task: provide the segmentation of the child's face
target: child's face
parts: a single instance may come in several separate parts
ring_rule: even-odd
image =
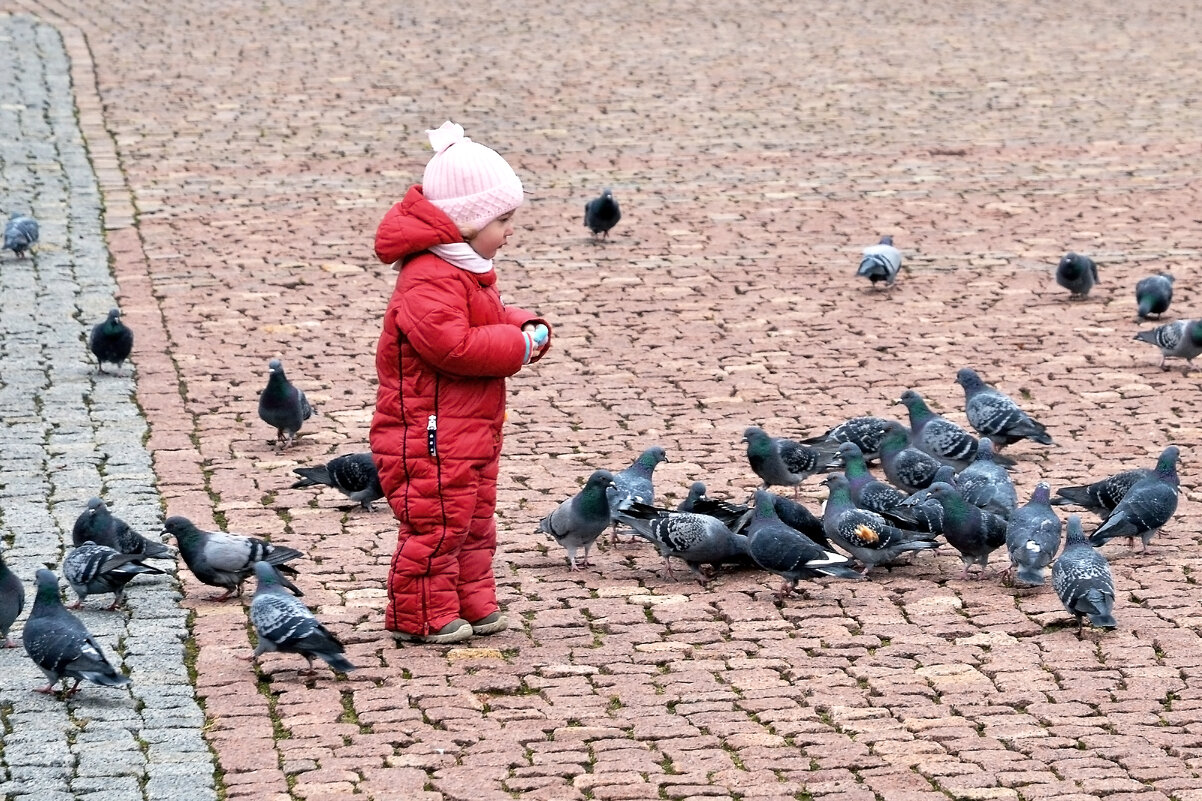
[[[493,259],[500,248],[505,245],[509,237],[514,233],[513,220],[516,210],[510,212],[495,219],[481,229],[468,243],[479,256],[485,259]]]

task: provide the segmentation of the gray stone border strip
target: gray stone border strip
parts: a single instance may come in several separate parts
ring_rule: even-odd
[[[0,56],[0,90],[0,209],[30,211],[41,221],[42,239],[31,257],[19,262],[8,252],[0,256],[0,287],[7,311],[0,319],[0,441],[6,456],[0,476],[0,533],[10,567],[26,582],[29,607],[33,572],[47,562],[57,568],[70,542],[70,529],[89,496],[100,494],[134,528],[152,536],[160,529],[163,506],[146,442],[150,431],[135,399],[134,370],[128,363],[119,375],[96,375],[86,344],[87,332],[115,303],[116,292],[104,230],[127,229],[134,221],[133,207],[102,120],[86,43],[77,29],[55,26],[27,14],[0,15],[0,37],[7,44]],[[20,648],[0,650],[0,794],[13,798],[215,800],[213,756],[203,737],[204,715],[197,703],[186,660],[187,620],[176,579],[171,575],[134,581],[127,592],[127,612],[101,611],[102,599],[90,600],[79,614],[109,654],[134,680],[127,690],[86,685],[67,702],[32,692],[45,679]]]

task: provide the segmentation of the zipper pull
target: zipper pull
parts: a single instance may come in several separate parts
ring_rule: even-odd
[[[430,457],[437,457],[436,443],[437,421],[436,415],[432,414],[428,416],[427,429],[427,446]]]

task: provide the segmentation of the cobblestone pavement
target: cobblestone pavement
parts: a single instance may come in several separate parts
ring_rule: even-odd
[[[1159,355],[1134,336],[1134,281],[1159,269],[1178,276],[1170,319],[1198,314],[1202,12],[1194,3],[1084,1],[1064,7],[982,2],[717,2],[286,3],[15,0],[9,31],[36,17],[60,33],[104,212],[118,299],[137,333],[136,377],[154,475],[119,485],[147,521],[167,512],[304,549],[304,596],[362,667],[348,677],[298,675],[299,657],[271,656],[251,668],[244,606],[220,603],[183,571],[181,608],[189,615],[205,737],[216,754],[218,794],[231,799],[828,799],[1202,799],[1202,688],[1196,375],[1158,369]],[[698,477],[717,495],[742,500],[756,484],[738,442],[747,424],[802,437],[856,414],[896,415],[892,401],[910,386],[953,420],[964,422],[955,371],[970,364],[1046,424],[1058,445],[1012,445],[1021,498],[1042,478],[1059,487],[1150,463],[1167,443],[1182,447],[1182,505],[1145,554],[1106,545],[1119,589],[1117,631],[1078,637],[1049,588],[1015,591],[996,579],[960,580],[960,560],[946,548],[858,581],[815,581],[779,608],[771,599],[779,582],[754,570],[725,572],[710,589],[668,578],[651,548],[630,544],[596,554],[595,568],[575,575],[534,526],[595,467],[621,468],[652,442],[669,451],[656,476],[661,503],[675,503]],[[371,259],[374,225],[425,164],[424,130],[450,118],[511,159],[532,194],[499,269],[507,297],[550,318],[556,334],[550,357],[512,380],[496,571],[514,629],[461,647],[397,647],[381,630],[385,575],[395,535],[388,513],[348,510],[336,493],[290,489],[293,468],[364,448],[374,395],[373,345],[394,274]],[[273,356],[321,409],[294,449],[278,455],[253,409]],[[61,486],[31,447],[29,477],[4,489],[7,530],[22,510],[60,531],[99,469]],[[860,248],[889,232],[906,254],[906,269],[889,294],[853,278]],[[133,699],[93,688],[50,727],[78,726],[79,708],[121,699],[123,719],[180,703],[134,671]],[[63,711],[5,683],[5,788],[14,786],[31,708]],[[1086,301],[1072,302],[1052,280],[1053,264],[1069,249],[1095,257],[1103,280]],[[591,242],[580,222],[582,203],[610,185],[625,216],[607,242]],[[42,352],[20,373],[41,388],[130,386],[92,381]],[[36,443],[55,433],[59,406],[20,407]],[[35,263],[39,273],[67,249],[67,224],[49,225]],[[4,287],[34,292],[5,260]],[[70,783],[72,760],[61,750],[53,780]],[[72,341],[89,315],[71,299]],[[825,493],[810,481],[801,496],[815,510]],[[125,418],[131,461],[142,433]]]
[[[70,530],[89,497],[102,494],[117,513],[137,529],[152,533],[160,529],[161,509],[148,452],[141,446],[148,429],[136,403],[130,369],[98,376],[85,344],[88,330],[113,307],[115,290],[101,227],[102,199],[81,138],[63,41],[53,27],[28,17],[0,15],[0,171],[0,209],[33,214],[40,221],[41,243],[23,260],[7,252],[0,265],[4,313],[0,318],[0,411],[4,465],[0,478],[0,526],[7,564],[28,584],[27,603],[33,605],[32,574],[46,563],[57,569],[71,540]],[[134,683],[126,690],[86,686],[68,702],[30,692],[46,680],[20,648],[0,650],[0,792],[6,799],[215,799],[211,752],[199,731],[204,723],[185,664],[186,613],[171,574],[130,585],[125,612],[107,612],[91,598],[79,614],[110,656],[124,664]]]

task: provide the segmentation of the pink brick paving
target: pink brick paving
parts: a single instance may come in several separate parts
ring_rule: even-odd
[[[1171,317],[1198,314],[1200,11],[1190,4],[1089,2],[1061,8],[981,3],[566,3],[172,4],[17,0],[64,31],[83,125],[103,187],[121,304],[139,337],[134,360],[166,510],[306,550],[301,586],[362,669],[348,678],[298,679],[299,657],[267,657],[258,673],[232,657],[249,653],[244,609],[185,576],[185,604],[196,611],[197,685],[228,798],[531,799],[1127,799],[1202,799],[1197,479],[1197,375],[1158,371],[1155,350],[1134,341],[1134,280],[1159,268],[1178,275]],[[533,526],[595,466],[622,467],[652,441],[670,453],[656,476],[662,502],[675,502],[699,476],[718,494],[742,499],[755,484],[737,441],[750,422],[792,437],[816,432],[852,414],[898,414],[889,403],[910,386],[962,423],[955,369],[966,364],[1022,401],[1056,438],[1057,448],[1013,445],[1022,500],[1041,477],[1059,486],[1150,462],[1169,441],[1183,448],[1181,509],[1145,556],[1107,545],[1120,589],[1117,632],[1078,640],[1051,593],[958,579],[959,559],[945,551],[857,582],[815,582],[779,610],[770,601],[777,581],[754,571],[724,575],[711,590],[666,579],[652,549],[634,544],[595,555],[596,569],[575,576]],[[533,193],[501,268],[505,293],[555,323],[555,348],[546,362],[514,379],[499,514],[504,541],[496,569],[514,630],[462,648],[396,648],[381,631],[383,583],[394,534],[388,513],[340,512],[340,496],[289,489],[292,467],[364,447],[374,394],[373,344],[393,274],[370,257],[374,224],[425,163],[422,130],[451,117],[509,157]],[[274,355],[321,410],[292,452],[275,454],[253,405]],[[852,280],[859,248],[891,232],[908,263],[891,295]],[[1103,281],[1086,302],[1071,304],[1051,280],[1051,265],[1070,248],[1098,259]],[[605,245],[589,243],[580,208],[603,186],[613,186],[626,215]],[[817,510],[823,491],[810,483],[802,495]]]

